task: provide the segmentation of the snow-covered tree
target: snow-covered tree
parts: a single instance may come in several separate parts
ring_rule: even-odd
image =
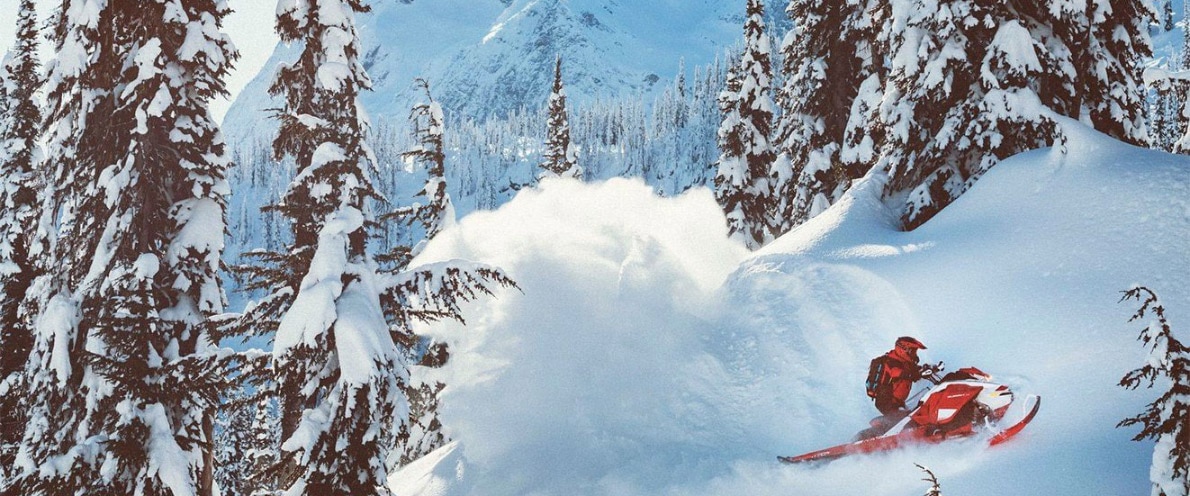
[[[441,106],[432,98],[428,82],[419,78],[416,83],[425,91],[426,101],[415,105],[410,116],[414,131],[415,147],[402,154],[403,158],[420,162],[427,171],[427,183],[417,195],[426,203],[417,202],[411,206],[399,209],[388,216],[409,225],[419,225],[424,239],[413,248],[398,247],[395,254],[389,256],[399,271],[406,270],[411,259],[417,255],[429,240],[455,222],[454,209],[448,193],[445,175],[444,118]],[[410,381],[402,385],[409,404],[409,412],[392,438],[394,451],[390,456],[393,466],[402,466],[423,456],[444,444],[446,439],[437,417],[438,395],[445,385],[439,383],[425,384]],[[435,345],[409,332],[397,340],[408,362],[426,366],[441,366],[446,356],[445,345]],[[423,344],[429,344],[428,351],[423,348]],[[441,360],[433,359],[441,353]]]
[[[66,0],[52,23],[57,56],[49,67],[48,179],[44,186],[49,214],[40,216],[38,238],[54,243],[45,274],[38,275],[22,306],[36,314],[36,341],[26,370],[34,396],[20,455],[20,471],[9,486],[17,494],[211,494],[211,424],[224,380],[225,353],[214,349],[207,317],[223,311],[223,296],[217,275],[223,246],[227,161],[222,140],[207,108],[210,99],[227,93],[222,82],[236,53],[219,26],[228,11],[223,1],[155,0],[131,3]]]
[[[1047,47],[1033,35],[1044,30],[1026,13],[1007,3],[974,0],[946,0],[937,2],[937,8],[924,9],[920,0],[902,0],[893,2],[886,30],[891,65],[879,110],[879,124],[884,134],[878,163],[889,176],[887,194],[894,204],[903,204],[902,221],[906,229],[916,228],[964,192],[972,183],[999,160],[1022,151],[1051,145],[1059,136],[1050,109],[1041,100],[1042,87],[1063,74]]]
[[[214,421],[214,478],[221,496],[247,496],[252,493],[247,489],[250,459],[245,454],[252,448],[253,434],[251,430],[255,413],[254,405],[241,389],[221,404]]]
[[[1165,61],[1160,66],[1148,69],[1144,72],[1144,81],[1150,92],[1148,103],[1149,147],[1173,153],[1180,138],[1186,133],[1182,112],[1184,105],[1184,97],[1188,88],[1186,82],[1171,76],[1183,71],[1182,57],[1178,56]]]
[[[369,9],[359,0],[325,0],[317,2],[282,0],[277,9],[277,31],[282,41],[302,47],[296,61],[281,66],[269,91],[283,102],[276,115],[281,124],[273,146],[276,160],[290,159],[296,164],[296,175],[278,203],[267,208],[285,218],[292,230],[287,246],[277,252],[259,251],[252,255],[262,263],[244,270],[247,290],[262,290],[268,294],[234,323],[232,332],[275,336],[272,367],[281,413],[282,462],[277,472],[278,486],[292,494],[389,494],[385,484],[385,447],[379,442],[382,432],[406,411],[400,388],[407,369],[390,337],[379,299],[385,288],[367,244],[368,229],[374,222],[370,204],[379,197],[372,184],[376,158],[367,140],[369,124],[358,101],[358,95],[372,86],[360,59],[361,52],[355,28],[355,15]]]
[[[1148,137],[1145,122],[1145,91],[1141,80],[1143,65],[1152,54],[1149,26],[1159,18],[1150,1],[1142,0],[1092,0],[1085,2],[1070,2],[1063,0],[1050,0],[1046,29],[1065,43],[1067,65],[1061,72],[1075,75],[1070,88],[1052,87],[1061,102],[1052,104],[1059,113],[1082,120],[1101,132],[1131,144],[1144,145]]]
[[[410,404],[410,414],[396,435],[395,442],[398,449],[394,466],[403,466],[414,461],[446,444],[449,440],[444,432],[438,413],[440,402],[439,397],[446,384],[441,382],[411,382],[406,391]],[[417,351],[421,356],[410,356],[418,360],[417,364],[422,367],[437,368],[442,367],[449,358],[449,352],[445,343],[434,343],[430,342],[422,352],[419,346],[411,347],[411,351]],[[417,342],[425,341],[414,336],[410,336]]]
[[[1176,56],[1163,60],[1158,64],[1154,64],[1143,72],[1143,80],[1148,91],[1146,95],[1146,117],[1149,133],[1148,146],[1154,149],[1175,153],[1180,139],[1184,136],[1185,130],[1182,113],[1184,105],[1184,97],[1188,87],[1183,77],[1190,74],[1183,74],[1182,66],[1183,57],[1180,53]]]
[[[424,231],[424,237],[428,240],[455,222],[455,213],[447,189],[445,166],[444,137],[445,121],[441,105],[432,98],[428,82],[419,78],[415,83],[425,91],[426,101],[413,106],[410,116],[416,145],[403,154],[404,158],[420,164],[427,172],[426,184],[417,196],[424,201],[396,211],[392,215],[402,220],[407,224],[418,224]],[[415,246],[414,255],[418,251]]]
[[[241,388],[226,398],[221,405],[215,421],[214,477],[221,496],[275,496],[280,493],[275,472],[279,461],[280,437],[280,421],[274,399],[267,391],[258,389],[252,392],[247,388]]]
[[[11,49],[9,54],[7,54],[4,59],[0,59],[0,116],[7,116],[10,102],[8,101],[6,83],[7,78],[8,78],[6,65],[11,57]],[[0,126],[8,125],[4,121],[4,119],[0,119]]]
[[[1057,113],[1081,120],[1110,135],[1135,144],[1146,142],[1144,90],[1141,84],[1141,61],[1152,53],[1146,27],[1156,16],[1144,0],[1047,1],[1042,5],[976,0],[889,0],[864,7],[872,22],[880,24],[875,46],[887,55],[874,59],[887,61],[888,73],[882,82],[870,76],[858,86],[840,153],[841,161],[863,171],[870,160],[889,176],[886,198],[897,209],[903,205],[902,222],[908,230],[920,225],[968,189],[988,168],[1010,155],[1063,141],[1053,116]]]
[[[281,440],[279,411],[272,398],[262,397],[256,400],[255,413],[250,428],[249,448],[240,454],[246,459],[242,476],[246,496],[273,496],[279,492],[276,478],[273,474],[280,460],[279,451]]]
[[[41,124],[41,114],[36,95],[42,84],[39,69],[35,3],[31,0],[22,0],[18,9],[16,42],[8,53],[0,70],[0,208],[0,276],[4,281],[0,289],[0,410],[0,480],[11,470],[17,446],[22,436],[26,420],[27,383],[21,376],[33,344],[32,329],[20,314],[20,306],[35,275],[35,265],[30,253],[33,231],[30,227],[36,218],[38,203],[38,169],[43,157],[37,141]]]
[[[354,16],[369,9],[360,0],[324,0],[317,3],[285,0],[279,4],[277,26],[281,40],[301,47],[297,60],[280,68],[270,91],[283,102],[277,114],[281,126],[273,145],[276,160],[293,160],[297,171],[279,203],[267,208],[280,214],[293,230],[285,246],[276,251],[260,250],[251,254],[259,263],[242,269],[246,290],[266,293],[258,302],[227,327],[227,332],[273,336],[273,369],[281,417],[281,463],[277,472],[280,487],[292,495],[389,494],[385,481],[389,432],[408,414],[402,388],[407,382],[407,365],[396,343],[411,332],[413,321],[458,317],[460,302],[488,292],[489,282],[510,282],[496,269],[469,270],[457,262],[409,269],[407,257],[391,271],[381,271],[368,246],[370,228],[377,227],[371,207],[382,200],[372,181],[377,159],[367,140],[370,126],[357,97],[372,86],[361,60]]]
[[[569,119],[566,104],[566,96],[562,78],[562,58],[559,54],[556,59],[554,81],[548,104],[549,119],[548,126],[548,131],[543,154],[543,161],[540,166],[545,175],[583,179],[583,169],[578,163],[578,156],[577,151],[571,139]]]
[[[1165,128],[1161,130],[1171,134],[1176,133],[1177,137],[1166,151],[1181,154],[1190,154],[1190,82],[1189,81],[1171,82],[1170,87],[1164,93],[1166,100],[1165,105],[1175,107],[1174,118],[1165,117]],[[1190,22],[1184,19],[1180,24],[1183,33],[1181,50],[1174,68],[1181,71],[1190,70]],[[1183,13],[1190,12],[1190,0],[1185,0],[1183,4]],[[1169,139],[1163,134],[1158,137],[1163,143]]]
[[[770,40],[765,30],[763,3],[759,0],[748,0],[747,17],[744,28],[745,42],[743,54],[737,66],[733,69],[726,88],[719,99],[723,118],[719,133],[720,154],[715,181],[716,198],[727,216],[730,235],[752,249],[759,248],[774,238],[770,224],[775,206],[772,169],[777,156],[770,142],[774,113]]]
[[[1183,0],[1183,21],[1179,23],[1182,30],[1182,46],[1179,52],[1179,60],[1178,67],[1183,69],[1190,68],[1190,0]]]
[[[1149,103],[1149,109],[1148,116],[1150,132],[1149,147],[1168,152],[1174,152],[1181,137],[1185,135],[1185,129],[1181,114],[1184,106],[1183,99],[1185,84],[1169,80],[1168,84],[1163,83],[1153,91],[1154,95]]]
[[[1169,385],[1168,389],[1143,412],[1120,422],[1117,427],[1140,425],[1143,429],[1134,437],[1136,441],[1147,439],[1156,440],[1150,473],[1153,496],[1187,496],[1190,492],[1190,401],[1190,349],[1174,336],[1163,306],[1155,293],[1146,287],[1137,286],[1126,291],[1121,301],[1130,300],[1141,302],[1141,306],[1128,322],[1134,322],[1151,315],[1152,320],[1140,332],[1138,338],[1149,350],[1149,356],[1145,365],[1124,375],[1119,385],[1134,390],[1146,381],[1150,389],[1158,380]]]
[[[1171,31],[1175,28],[1174,15],[1174,11],[1172,5],[1172,0],[1165,0],[1163,7],[1163,27],[1166,32]]]
[[[780,204],[777,235],[787,231],[809,219],[837,200],[853,179],[860,177],[871,164],[858,160],[854,152],[846,162],[841,155],[852,107],[868,77],[877,77],[882,70],[882,56],[876,43],[877,25],[872,13],[878,12],[868,0],[791,0],[785,10],[795,27],[787,35],[781,47],[785,80],[777,99],[781,109],[775,141],[790,166],[778,179]]]

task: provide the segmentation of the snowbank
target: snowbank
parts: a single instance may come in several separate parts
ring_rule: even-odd
[[[1176,332],[1190,333],[1190,261],[1184,251],[1190,235],[1190,160],[1125,146],[1069,123],[1069,154],[1033,151],[1000,163],[962,198],[914,233],[898,232],[877,198],[881,185],[870,181],[818,218],[753,256],[727,241],[723,218],[708,190],[669,199],[657,198],[640,182],[616,180],[590,185],[557,180],[522,194],[498,211],[473,214],[427,246],[422,263],[461,257],[501,266],[524,288],[468,307],[469,326],[440,325],[425,330],[452,344],[452,363],[434,376],[447,382],[441,417],[458,443],[393,475],[390,482],[405,495],[602,494],[920,494],[926,489],[914,461],[934,468],[948,494],[1143,494],[1152,445],[1128,441],[1133,432],[1113,428],[1117,421],[1140,410],[1155,394],[1116,388],[1118,378],[1145,359],[1118,293],[1138,282],[1161,294]],[[915,334],[929,346],[923,357],[955,367],[973,365],[1045,398],[1040,416],[1018,440],[994,451],[962,443],[849,459],[814,468],[777,465],[775,455],[800,453],[847,439],[875,413],[860,389],[867,362],[902,334]]]

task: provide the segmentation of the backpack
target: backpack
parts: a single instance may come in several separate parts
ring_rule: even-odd
[[[865,386],[868,397],[875,399],[878,395],[878,391],[885,389],[891,385],[891,375],[886,373],[887,359],[887,355],[881,355],[871,360],[868,374]]]

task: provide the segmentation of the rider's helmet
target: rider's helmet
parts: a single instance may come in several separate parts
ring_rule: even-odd
[[[916,360],[917,356],[917,349],[927,349],[927,347],[915,338],[907,336],[902,336],[896,340],[895,347],[906,355]]]

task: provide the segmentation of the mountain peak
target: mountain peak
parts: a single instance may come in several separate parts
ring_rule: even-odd
[[[616,0],[405,0],[375,4],[372,11],[359,17],[357,24],[364,52],[363,60],[374,82],[374,91],[360,97],[372,116],[404,118],[417,95],[411,90],[414,78],[426,78],[449,115],[481,120],[525,108],[544,106],[550,87],[554,57],[561,55],[564,60],[564,76],[571,101],[580,104],[599,98],[652,95],[677,74],[682,59],[691,67],[710,63],[741,37],[743,5],[719,0],[661,0],[646,2],[624,2]],[[237,99],[224,123],[232,141],[259,134],[266,109],[276,107],[266,92],[276,66],[292,54],[292,49],[280,45],[260,75]]]

